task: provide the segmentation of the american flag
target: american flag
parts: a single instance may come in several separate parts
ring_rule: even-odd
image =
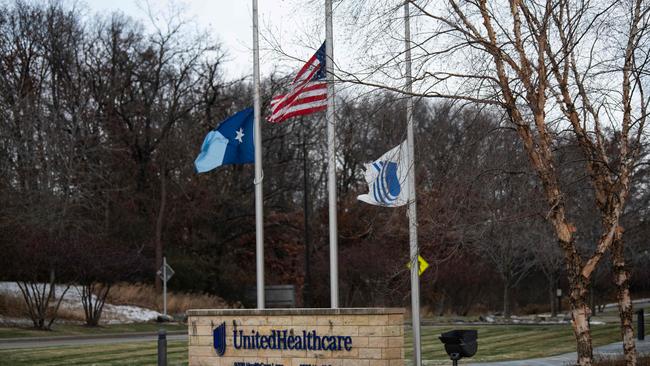
[[[275,96],[271,101],[271,114],[267,121],[274,123],[279,123],[289,118],[301,115],[305,115],[321,111],[326,110],[327,106],[326,58],[325,44],[324,42],[317,51],[300,70],[290,85],[290,91],[286,94]]]

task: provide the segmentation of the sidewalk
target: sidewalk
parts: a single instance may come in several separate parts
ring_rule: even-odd
[[[467,366],[553,366],[558,366],[573,365],[577,358],[577,354],[574,352],[561,355],[543,358],[514,361],[507,361],[483,363],[468,363]],[[594,351],[594,355],[600,355],[608,357],[620,355],[623,353],[622,342],[619,342],[595,348]],[[647,336],[644,341],[636,340],[636,346],[638,354],[650,354],[650,341]],[[479,344],[479,353],[480,351],[480,342]]]

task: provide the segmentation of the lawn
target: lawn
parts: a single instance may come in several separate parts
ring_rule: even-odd
[[[469,326],[445,325],[447,326],[422,326],[423,359],[427,365],[450,365],[449,361],[442,345],[437,338],[440,333],[453,329],[478,329],[479,346],[477,355],[471,361],[500,361],[541,357],[575,351],[575,344],[570,325],[491,325]],[[60,365],[156,365],[156,341],[121,344],[41,348],[26,350],[0,350],[0,365],[31,366]],[[592,325],[592,333],[595,346],[619,341],[619,326],[613,325]],[[169,365],[187,365],[187,341],[170,341],[168,345]],[[407,361],[411,358],[412,341],[411,332],[407,331],[405,348]],[[141,325],[136,330],[144,330]]]
[[[68,336],[79,335],[96,335],[116,333],[137,332],[157,332],[161,327],[169,331],[187,331],[187,325],[180,324],[166,323],[161,324],[157,323],[133,323],[131,324],[124,324],[108,325],[97,327],[88,327],[83,325],[69,324],[54,324],[53,329],[49,331],[36,330],[32,328],[0,327],[0,338],[42,337]]]
[[[423,326],[421,331],[422,335],[422,359],[431,361],[426,365],[448,365],[449,361],[443,347],[438,338],[441,333],[454,329],[478,329],[478,351],[472,362],[504,361],[542,357],[560,354],[575,351],[575,339],[570,325],[498,325],[458,326],[450,325],[448,326]],[[603,345],[621,340],[618,325],[592,325],[592,335],[595,346]],[[407,361],[412,357],[412,337],[409,331],[405,340],[405,352]]]
[[[128,344],[118,344],[39,348],[28,350],[0,350],[0,365],[23,366],[42,366],[105,365],[157,365],[157,342],[136,342]],[[168,346],[168,366],[187,365],[187,341],[169,341]]]

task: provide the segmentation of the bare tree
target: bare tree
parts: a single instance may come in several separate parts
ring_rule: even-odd
[[[484,242],[479,244],[479,251],[487,258],[502,281],[503,287],[503,315],[506,319],[511,317],[511,290],[517,286],[529,273],[533,267],[532,252],[530,244],[520,227],[526,223],[519,218],[514,218],[518,223],[500,221],[492,223],[492,227]]]
[[[137,275],[142,275],[142,268],[146,268],[141,254],[137,246],[126,243],[121,243],[114,239],[107,237],[106,233],[98,232],[93,234],[83,233],[75,236],[73,240],[74,244],[69,249],[68,265],[71,269],[71,276],[76,290],[80,296],[85,318],[86,326],[97,326],[100,321],[106,300],[109,295],[112,285],[116,283],[131,280]]]
[[[55,281],[56,277],[52,275],[49,282],[39,283],[28,281],[18,281],[16,282],[26,303],[29,314],[35,328],[45,330],[51,329],[52,325],[57,318],[58,310],[65,295],[69,289],[69,285],[65,286],[64,290],[58,294],[58,299],[56,293],[56,285]]]
[[[409,1],[423,30],[413,37],[414,60],[418,60],[415,94],[432,97],[452,98],[489,105],[502,110],[519,137],[530,163],[540,182],[548,207],[547,218],[550,222],[564,254],[566,271],[569,280],[574,332],[577,340],[578,365],[592,365],[593,355],[588,319],[591,313],[586,300],[592,275],[607,251],[613,248],[620,288],[620,309],[627,365],[635,364],[636,356],[631,326],[631,302],[625,286],[628,278],[618,246],[622,246],[620,220],[629,191],[632,168],[637,160],[645,128],[648,100],[644,90],[648,76],[648,38],[649,4],[641,0],[614,2],[583,2],[578,4],[563,0],[550,0],[542,3],[516,0],[491,2],[484,0],[465,2],[450,0],[441,3],[426,1]],[[601,215],[601,232],[592,253],[581,253],[576,245],[575,234],[578,228],[567,212],[567,203],[553,151],[557,139],[568,133],[575,137],[587,162],[586,172],[594,189],[594,198]],[[343,81],[397,90],[401,88],[386,84],[390,60],[361,74],[336,71]]]
[[[0,138],[8,163],[3,173],[9,177],[1,214],[3,226],[13,227],[10,245],[15,249],[10,272],[17,282],[36,328],[49,329],[56,318],[58,309],[68,286],[64,284],[64,292],[56,294],[55,281],[68,281],[65,268],[61,265],[66,261],[66,230],[76,222],[71,214],[79,199],[74,178],[78,173],[79,143],[77,132],[67,124],[81,115],[75,108],[81,99],[67,99],[76,81],[72,71],[76,65],[75,52],[80,40],[76,33],[79,29],[74,8],[66,12],[56,3],[41,7],[17,0],[13,5],[3,4],[0,17],[0,110],[5,122],[0,127]],[[64,72],[61,66],[67,63],[69,68]]]
[[[6,274],[15,280],[27,308],[27,314],[36,329],[49,330],[57,319],[59,308],[70,286],[66,284],[58,285],[62,283],[69,283],[70,277],[63,264],[69,262],[69,252],[67,246],[51,237],[47,232],[39,231],[38,227],[22,228],[8,231],[10,239],[3,248],[5,255],[12,259],[4,269]]]
[[[163,228],[168,197],[166,184],[169,171],[164,154],[169,154],[169,148],[162,154],[160,150],[177,125],[188,120],[201,103],[200,87],[204,82],[204,76],[214,80],[217,66],[223,56],[216,45],[205,34],[191,35],[187,30],[186,23],[179,14],[163,15],[159,19],[164,19],[163,24],[157,24],[151,14],[156,31],[145,39],[137,25],[115,14],[105,25],[100,25],[88,46],[89,72],[98,76],[91,80],[90,90],[98,105],[99,118],[104,121],[112,141],[119,142],[118,148],[128,150],[132,166],[137,173],[131,177],[135,186],[135,195],[141,215],[148,226],[153,222],[152,244],[155,257],[153,274],[162,264],[163,248]],[[160,181],[159,203],[157,209],[150,208],[149,190],[157,186]],[[156,276],[156,287],[160,288],[160,279]]]
[[[531,237],[530,244],[534,254],[533,259],[537,268],[541,271],[547,281],[548,287],[549,304],[552,318],[557,316],[558,308],[558,303],[556,291],[559,287],[558,284],[562,271],[563,258],[562,253],[554,241],[552,233],[546,224],[539,224],[530,226]]]
[[[487,258],[500,278],[503,285],[503,315],[508,319],[511,315],[511,292],[530,272],[534,267],[533,253],[528,228],[535,213],[534,208],[536,206],[538,193],[528,171],[518,140],[512,130],[503,128],[496,128],[486,139],[485,155],[492,157],[482,164],[484,170],[479,177],[485,210],[485,234],[475,245],[478,252]]]

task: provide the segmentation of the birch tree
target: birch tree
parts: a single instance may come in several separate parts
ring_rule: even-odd
[[[577,343],[577,365],[593,365],[593,351],[588,319],[591,315],[587,300],[592,275],[607,253],[611,251],[618,290],[620,316],[627,365],[637,364],[631,323],[632,309],[628,287],[629,277],[623,254],[623,228],[620,222],[631,185],[631,176],[637,164],[641,144],[645,142],[648,98],[646,94],[649,66],[648,36],[649,4],[641,0],[611,1],[582,1],[552,0],[537,2],[524,0],[466,1],[447,0],[442,2],[408,0],[415,23],[414,36],[410,44],[415,62],[415,95],[437,98],[451,98],[469,103],[478,103],[503,112],[510,126],[516,130],[532,169],[537,175],[547,206],[546,218],[551,224],[562,252],[570,289],[569,293],[573,329]],[[576,244],[576,223],[568,213],[568,204],[554,152],[555,145],[565,136],[577,139],[586,164],[585,171],[593,188],[595,203],[600,214],[600,234],[593,251],[583,252]],[[375,62],[362,68],[335,71],[342,81],[400,91],[399,76],[401,56],[377,43],[379,37],[400,28],[379,22],[381,9],[392,8],[392,20],[405,3],[396,1],[370,5],[366,3],[351,5],[356,23],[362,20],[363,6],[374,14],[366,18],[378,25],[363,39],[361,30],[355,37],[367,43],[361,58]],[[379,48],[383,48],[383,53],[372,54]],[[392,64],[397,71],[388,70]]]

